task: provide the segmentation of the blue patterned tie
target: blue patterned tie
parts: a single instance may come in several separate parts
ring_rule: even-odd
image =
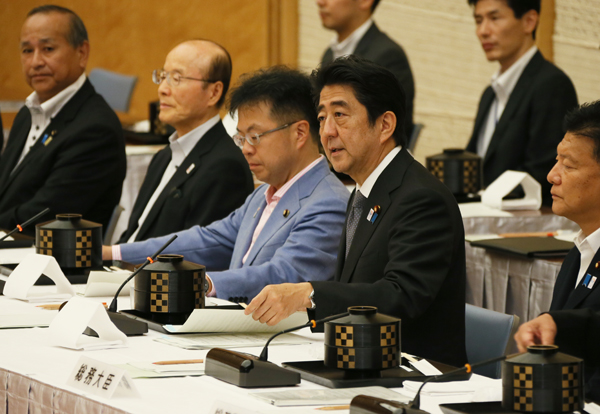
[[[365,204],[367,200],[362,194],[358,189],[354,195],[352,207],[347,223],[346,234],[346,258],[347,256],[351,245]]]

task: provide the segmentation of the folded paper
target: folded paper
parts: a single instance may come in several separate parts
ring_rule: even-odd
[[[89,350],[113,348],[125,346],[127,342],[127,336],[117,328],[110,319],[104,306],[99,302],[75,296],[67,303],[54,319],[50,325],[49,329],[50,339],[50,344],[67,348]],[[98,334],[98,338],[82,334],[88,327]]]
[[[31,301],[65,300],[75,295],[75,291],[63,273],[54,257],[45,255],[34,254],[30,254],[17,266],[8,279],[4,287],[4,295],[10,298]],[[52,293],[45,291],[42,293],[32,291],[31,288],[42,274],[50,278],[56,285],[56,291]]]
[[[89,276],[84,294],[87,297],[114,297],[119,287],[132,273],[128,271],[109,272],[101,271],[91,271]],[[125,287],[121,291],[119,296],[128,296],[130,292],[129,288]],[[133,279],[129,284],[133,285]]]
[[[489,185],[482,195],[481,199],[483,204],[490,207],[502,210],[538,210],[541,206],[542,201],[541,186],[532,176],[525,172],[507,170]],[[518,185],[521,185],[525,194],[523,198],[517,199],[503,200],[503,198],[512,192]]]

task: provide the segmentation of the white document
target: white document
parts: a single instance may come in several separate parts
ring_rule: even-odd
[[[27,247],[25,248],[20,248],[0,249],[0,264],[18,264],[22,262],[27,256],[36,252],[35,247]]]
[[[26,328],[37,327],[48,327],[56,315],[58,311],[45,311],[39,313],[8,315],[0,315],[0,329]]]
[[[106,310],[102,304],[91,300],[75,296],[67,303],[54,319],[50,325],[49,329],[50,337],[50,344],[67,348],[88,350],[107,349],[126,346],[127,340],[127,336],[116,327],[109,318]],[[100,336],[97,338],[82,334],[87,327],[92,329]]]
[[[153,369],[144,369],[151,363],[147,362],[131,362],[127,364],[114,365],[117,367],[126,370],[132,379],[143,378],[158,378],[173,377],[196,376],[204,375],[204,364],[184,364],[187,365],[193,365],[196,369],[187,371],[183,370],[177,371],[157,371]],[[203,365],[200,370],[199,365]]]
[[[459,204],[459,208],[461,213],[462,218],[481,217],[512,217],[514,214],[498,209],[489,207],[480,203],[475,202],[473,203],[463,203]]]
[[[178,336],[164,336],[154,339],[155,341],[182,348],[191,350],[198,349],[210,349],[215,347],[222,348],[263,347],[272,334],[258,334],[205,334]],[[309,339],[298,335],[290,334],[285,334],[277,337],[272,341],[270,345],[292,345],[307,344],[313,342]]]
[[[492,379],[485,377],[480,377],[475,380],[463,381],[437,382],[429,382],[423,387],[422,394],[427,396],[436,397],[456,395],[470,395],[474,397],[478,393],[486,392],[487,389],[496,389],[501,391],[502,387],[502,379]],[[414,396],[422,384],[422,382],[414,381],[404,381],[403,386],[403,394]],[[490,399],[492,402],[494,399]]]
[[[203,363],[176,364],[160,365],[155,364],[152,362],[129,362],[128,365],[144,370],[149,371],[153,371],[157,373],[184,373],[187,375],[204,375],[205,364]]]
[[[128,271],[109,272],[103,271],[91,271],[85,289],[84,296],[89,297],[114,297],[118,289],[121,285],[132,273]],[[129,286],[125,286],[120,292],[119,296],[129,296],[130,292]],[[133,279],[127,284],[129,285],[133,285]]]
[[[279,332],[289,328],[307,323],[308,319],[306,312],[297,312],[274,326],[269,326],[253,319],[251,315],[245,315],[243,309],[238,310],[224,309],[195,309],[183,325],[165,325],[164,327],[168,332],[175,333],[222,333],[227,332],[246,333],[250,332],[254,333],[258,332],[271,333]]]
[[[70,283],[64,275],[55,258],[51,256],[35,254],[30,254],[16,268],[9,277],[4,288],[4,295],[10,298],[18,299],[32,302],[47,301],[60,301],[68,299],[76,294]],[[47,276],[56,284],[56,291],[52,293],[30,292],[30,289],[43,273]]]
[[[358,395],[366,395],[399,402],[409,402],[410,400],[405,396],[380,386],[374,386],[370,387],[347,388],[335,389],[294,389],[283,391],[249,393],[254,397],[276,406],[300,406],[349,404],[354,397]]]
[[[489,207],[505,210],[539,210],[542,202],[541,185],[528,173],[509,170],[506,171],[487,187],[481,198],[483,204]],[[503,198],[514,190],[519,185],[521,185],[525,194],[523,198],[519,199],[503,200]]]
[[[7,233],[3,231],[0,230],[0,239],[6,235]],[[12,241],[15,239],[11,236],[10,236],[3,240],[4,241]]]

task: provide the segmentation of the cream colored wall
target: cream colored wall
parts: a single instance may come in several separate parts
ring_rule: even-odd
[[[374,15],[377,25],[403,47],[408,55],[416,83],[415,122],[426,124],[415,151],[415,157],[423,163],[426,156],[436,154],[449,147],[464,147],[470,136],[480,96],[498,65],[487,62],[475,34],[475,28],[471,9],[465,0],[382,0]],[[554,0],[556,4],[556,20],[554,40],[554,58],[559,67],[566,71],[575,83],[581,102],[600,98],[600,0]],[[299,67],[311,71],[320,61],[321,55],[333,37],[333,33],[322,28],[314,0],[299,0]],[[543,4],[552,7],[552,1],[543,0]],[[549,56],[553,52],[544,50]]]

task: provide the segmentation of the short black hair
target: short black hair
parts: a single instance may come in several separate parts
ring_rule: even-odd
[[[563,122],[563,128],[565,132],[570,133],[574,135],[588,137],[594,142],[595,149],[594,156],[597,162],[600,163],[600,100],[594,101],[596,102],[585,103],[569,112],[566,115]]]
[[[223,85],[222,95],[217,103],[218,108],[222,107],[226,99],[226,95],[230,86],[232,70],[232,61],[229,52],[221,45],[213,41],[205,40],[212,43],[222,50],[223,53],[215,55],[211,62],[207,75],[207,78],[213,81],[220,81]],[[207,83],[205,87],[208,87]]]
[[[74,48],[81,46],[86,41],[88,41],[88,34],[85,25],[79,16],[71,10],[67,8],[55,5],[43,5],[34,8],[27,13],[27,17],[37,14],[46,14],[54,12],[69,15],[70,19],[70,26],[66,36],[68,43]]]
[[[531,10],[535,10],[539,15],[541,10],[541,0],[504,0],[508,6],[512,9],[515,16],[518,19],[522,18],[524,14]],[[467,0],[468,4],[474,6],[481,0]],[[536,39],[536,28],[533,32],[533,38]]]
[[[381,0],[373,0],[373,2],[371,8],[371,13],[373,13],[378,5],[380,1]]]
[[[342,85],[351,87],[357,100],[366,108],[370,125],[373,126],[378,118],[385,112],[390,111],[394,113],[397,121],[393,136],[397,145],[406,145],[406,138],[404,130],[406,114],[406,94],[393,73],[387,69],[363,58],[355,55],[348,55],[337,59],[329,64],[317,69],[312,72],[313,94],[315,106],[319,105],[320,93],[325,86],[336,85]]]
[[[296,70],[291,69],[285,66],[275,66],[266,69],[262,69],[255,72],[242,75],[236,87],[231,91],[229,99],[229,110],[231,114],[242,107],[264,103],[270,105],[271,117],[282,124],[303,120],[308,121],[312,138],[315,143],[319,145],[319,126],[315,107],[312,98],[310,80],[308,76]]]

